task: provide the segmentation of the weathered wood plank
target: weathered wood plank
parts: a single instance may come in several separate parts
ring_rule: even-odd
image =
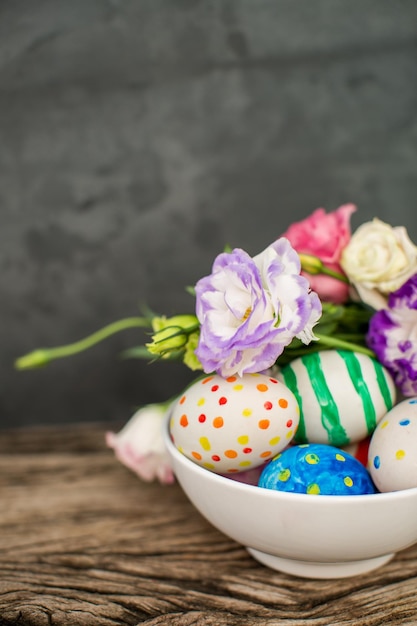
[[[63,625],[114,626],[144,624],[148,626],[259,626],[358,625],[375,626],[385,624],[417,624],[417,547],[404,551],[384,567],[366,575],[334,581],[303,580],[268,570],[252,559],[243,548],[217,531],[197,513],[177,485],[144,484],[117,462],[104,443],[105,426],[89,425],[2,432],[0,436],[0,626],[59,626]]]

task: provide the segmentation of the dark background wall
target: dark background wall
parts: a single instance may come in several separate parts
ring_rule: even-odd
[[[281,234],[292,221],[303,218],[320,205],[331,211],[347,201],[359,205],[353,227],[376,216],[394,225],[404,224],[417,243],[417,3],[413,0],[122,0],[3,0],[0,4],[0,348],[0,426],[70,421],[127,420],[138,404],[162,400],[179,391],[191,377],[180,364],[150,365],[140,361],[120,361],[120,350],[145,341],[141,331],[127,331],[79,357],[57,362],[39,371],[15,372],[14,358],[35,348],[71,342],[120,317],[137,314],[143,304],[165,314],[193,311],[194,302],[184,289],[210,270],[213,258],[227,243],[255,254]]]

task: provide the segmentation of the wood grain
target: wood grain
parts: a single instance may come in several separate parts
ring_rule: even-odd
[[[252,559],[245,549],[221,534],[202,518],[188,501],[178,485],[170,486],[143,483],[115,460],[112,452],[104,447],[104,425],[53,427],[0,432],[0,626],[118,626],[142,624],[149,626],[279,626],[295,626],[417,624],[417,546],[402,552],[387,565],[369,574],[335,581],[304,580],[269,570]]]

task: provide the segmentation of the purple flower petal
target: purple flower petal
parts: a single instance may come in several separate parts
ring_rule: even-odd
[[[281,238],[253,259],[242,249],[235,249],[230,253],[221,253],[214,261],[211,274],[199,280],[196,286],[196,314],[201,325],[199,343],[196,354],[206,372],[215,371],[224,376],[262,371],[272,366],[288,344],[296,337],[308,344],[314,337],[312,328],[321,316],[321,304],[317,294],[311,292],[308,281],[300,275],[300,259],[287,239]]]
[[[377,311],[371,318],[367,335],[367,344],[375,353],[379,361],[386,367],[393,377],[395,383],[404,396],[412,396],[417,394],[417,275],[414,275],[403,285],[389,296],[388,303],[388,308]]]

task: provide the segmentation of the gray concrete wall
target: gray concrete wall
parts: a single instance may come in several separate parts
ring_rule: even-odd
[[[209,271],[213,258],[227,243],[255,254],[281,234],[292,221],[303,218],[320,205],[330,210],[350,200],[360,207],[352,226],[377,216],[391,223],[406,225],[412,238],[417,242],[417,3],[413,0],[60,0],[3,0],[0,5],[0,319],[0,422],[2,426],[52,422],[127,419],[137,404],[165,399],[180,390],[190,376],[180,364],[149,365],[139,361],[119,361],[120,350],[144,342],[142,333],[129,330],[83,355],[33,372],[15,372],[13,359],[37,347],[71,342],[120,317],[135,315],[143,304],[168,314],[193,310],[193,300],[183,289]]]

